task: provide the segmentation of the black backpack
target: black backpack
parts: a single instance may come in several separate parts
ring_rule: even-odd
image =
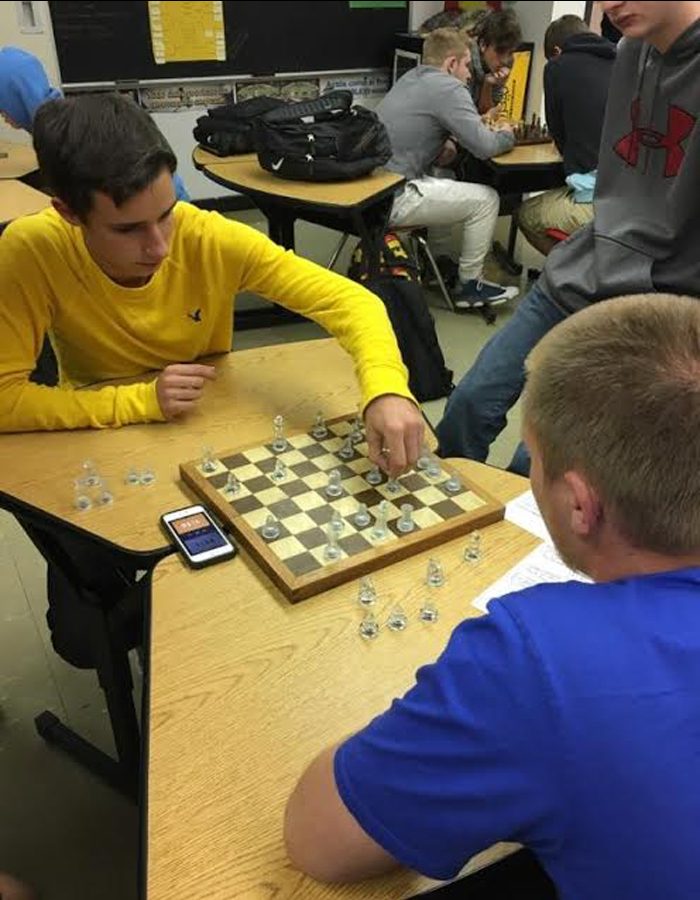
[[[453,372],[447,368],[437,335],[434,321],[424,297],[417,266],[394,233],[390,232],[384,236],[380,250],[379,272],[375,275],[370,275],[367,256],[360,242],[354,252],[348,274],[354,280],[362,282],[365,287],[381,299],[387,310],[405,364],[409,373],[409,386],[415,398],[420,402],[446,397],[453,389]]]
[[[286,105],[286,101],[272,97],[260,96],[236,103],[232,102],[208,109],[206,116],[199,117],[193,135],[200,145],[211,152],[224,156],[254,152],[254,121],[260,116],[278,107]]]
[[[330,92],[315,100],[293,103],[271,111],[257,119],[255,125],[255,143],[261,167],[285,179],[320,182],[351,179],[359,177],[386,163],[392,154],[387,132],[375,113],[361,106],[352,106],[352,92],[340,90]]]

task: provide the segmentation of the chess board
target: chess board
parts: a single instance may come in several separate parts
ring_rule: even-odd
[[[179,467],[183,480],[216,513],[290,602],[296,602],[367,574],[390,563],[438,545],[503,518],[504,506],[458,474],[462,489],[451,494],[444,485],[455,470],[441,462],[441,475],[433,479],[420,469],[399,477],[400,492],[390,493],[386,487],[386,475],[378,486],[371,486],[364,478],[372,467],[364,439],[355,446],[351,460],[337,456],[352,427],[352,417],[342,417],[327,423],[327,436],[319,440],[309,432],[287,436],[287,450],[276,454],[270,444],[217,453],[211,472],[203,471],[202,459],[184,463]],[[329,561],[324,558],[328,525],[334,510],[340,511],[345,524],[337,542],[342,552],[340,559]],[[373,536],[374,514],[382,499],[389,502],[388,535],[379,541]],[[413,506],[414,531],[404,534],[396,526],[402,503]],[[333,500],[325,494],[329,472],[335,468],[341,473],[343,494]],[[269,542],[260,533],[269,514],[275,515],[280,527],[279,537]],[[359,503],[366,503],[372,521],[363,529],[352,522]],[[287,464],[287,476],[277,483],[270,477],[278,457]],[[229,472],[236,474],[241,486],[233,496],[225,489]]]

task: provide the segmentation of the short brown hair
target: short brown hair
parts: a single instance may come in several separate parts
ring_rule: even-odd
[[[635,547],[675,556],[700,550],[700,299],[662,294],[631,296],[600,302],[570,317],[545,336],[526,360],[527,381],[524,399],[524,421],[541,451],[545,479],[552,480],[575,468],[597,489],[618,529]]]
[[[544,39],[544,50],[545,56],[549,61],[553,56],[557,47],[561,49],[568,38],[576,34],[585,33],[589,33],[590,29],[583,19],[573,14],[567,14],[551,22],[545,32]]]
[[[460,59],[469,53],[468,39],[464,33],[450,28],[440,28],[430,33],[425,40],[423,48],[423,64],[440,67],[447,58],[454,56]]]

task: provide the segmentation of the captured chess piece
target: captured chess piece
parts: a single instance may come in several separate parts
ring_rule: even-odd
[[[471,563],[475,563],[480,561],[482,555],[481,542],[481,535],[479,531],[474,531],[469,535],[467,547],[464,552],[464,560]]]
[[[343,492],[341,481],[341,474],[339,470],[334,469],[329,472],[328,479],[328,483],[325,491],[328,496],[334,498],[341,496]]]
[[[90,509],[92,506],[92,501],[90,497],[87,493],[81,479],[76,479],[74,482],[74,494],[73,505],[77,510],[84,511]]]
[[[135,486],[140,484],[141,482],[140,474],[138,470],[134,468],[129,468],[126,473],[124,477],[124,483],[130,486]]]
[[[213,450],[210,446],[204,446],[202,449],[202,457],[200,467],[202,471],[209,474],[215,472],[217,467],[216,460]]]
[[[316,415],[313,427],[312,426],[311,434],[316,440],[321,440],[327,437],[328,433],[328,429],[326,425],[323,414],[320,410]]]
[[[359,528],[364,528],[368,526],[371,520],[367,505],[366,503],[359,503],[357,510],[353,518],[354,524]]]
[[[151,468],[144,468],[140,474],[140,481],[141,485],[146,486],[153,484],[156,479],[155,471]]]
[[[401,605],[397,604],[390,612],[386,623],[388,628],[393,631],[398,632],[404,631],[408,624],[408,619]]]
[[[427,585],[431,587],[439,587],[444,585],[445,579],[442,565],[437,559],[430,559],[428,563],[426,581]]]
[[[388,513],[389,515],[388,503],[386,500],[382,500],[378,506],[374,526],[371,533],[372,537],[376,540],[384,540],[388,535]]]
[[[273,436],[272,448],[275,453],[282,453],[287,449],[288,443],[284,433],[284,428],[285,424],[283,416],[277,414],[273,420],[274,438]]]
[[[425,601],[420,608],[419,613],[419,619],[424,622],[429,623],[434,623],[438,618],[438,610],[436,605],[430,601]]]
[[[380,628],[375,616],[371,611],[366,612],[361,621],[359,627],[359,633],[362,638],[368,640],[373,640],[378,636]]]
[[[100,506],[110,506],[114,501],[114,496],[106,482],[102,478],[96,497],[96,504]]]
[[[272,541],[279,537],[281,532],[279,523],[273,514],[269,514],[266,519],[261,531],[262,535],[265,540]]]
[[[413,506],[409,503],[405,503],[400,506],[401,515],[397,522],[396,528],[402,533],[409,533],[415,529],[415,523],[413,519]]]
[[[377,593],[372,578],[369,576],[365,576],[361,579],[358,594],[358,602],[360,606],[367,607],[372,606],[376,603]]]
[[[324,559],[331,561],[338,559],[341,555],[342,551],[338,543],[338,533],[331,523],[327,530],[327,535],[328,541],[324,549]]]
[[[368,484],[374,486],[378,485],[382,483],[383,477],[380,470],[378,466],[374,466],[372,469],[371,468],[365,477]]]
[[[85,460],[81,466],[83,472],[82,479],[81,478],[83,484],[88,487],[97,487],[100,483],[100,477],[95,465],[91,460]]]

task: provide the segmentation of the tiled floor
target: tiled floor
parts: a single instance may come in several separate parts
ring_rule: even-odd
[[[105,749],[110,749],[110,733],[105,707],[93,673],[73,669],[52,651],[45,623],[46,598],[44,562],[9,514],[0,513],[0,776],[0,867],[32,882],[47,900],[133,900],[136,896],[138,810],[59,753],[47,747],[34,730],[33,717],[48,708]],[[446,360],[458,378],[468,368],[483,344],[494,331],[478,315],[456,315],[441,308],[437,299],[433,310]],[[321,329],[307,323],[236,334],[236,349],[321,336]],[[300,252],[326,262],[336,237],[325,230],[301,226]],[[491,461],[498,465],[507,465],[516,443],[519,417],[516,410],[508,427],[493,449]],[[444,401],[426,403],[426,413],[434,424],[439,419]],[[511,311],[502,307],[495,328],[502,327]],[[245,217],[257,226],[262,226],[261,216],[250,213]]]

